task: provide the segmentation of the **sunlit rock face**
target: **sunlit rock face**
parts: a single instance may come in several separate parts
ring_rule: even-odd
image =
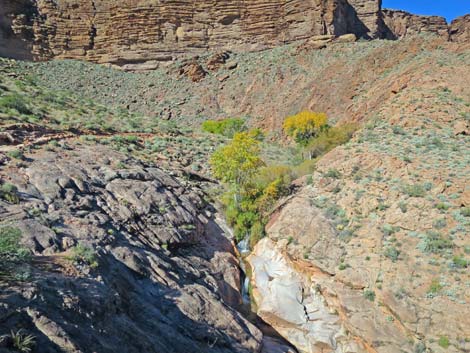
[[[55,58],[77,58],[95,62],[121,64],[168,60],[181,53],[197,54],[209,49],[258,50],[323,34],[339,35],[352,32],[361,37],[373,37],[379,35],[380,15],[380,2],[376,0],[354,0],[349,3],[345,0],[246,0],[210,1],[126,0],[117,2],[110,0],[36,0],[19,1],[7,0],[0,12],[0,16],[5,19],[0,41],[9,45],[3,51],[2,55],[40,60]]]

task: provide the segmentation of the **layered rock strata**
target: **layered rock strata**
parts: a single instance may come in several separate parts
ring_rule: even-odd
[[[448,32],[449,30],[447,22],[445,18],[438,16],[422,16],[409,13],[405,11],[400,11],[384,9],[382,10],[383,18],[386,28],[385,36],[390,39],[400,39],[405,37],[423,33],[432,33],[441,36],[448,37]]]
[[[181,53],[198,54],[208,49],[257,50],[303,39],[316,35],[353,33],[359,36],[373,37],[379,35],[380,7],[378,0],[355,0],[349,3],[345,0],[262,0],[197,1],[193,0],[175,1],[162,0],[156,1],[141,0],[116,2],[103,0],[96,1],[88,0],[80,1],[24,0],[20,2],[8,0],[6,6],[1,9],[0,16],[5,19],[0,43],[20,43],[24,50],[28,48],[30,58],[37,60],[56,58],[77,58],[102,63],[125,64],[167,60]],[[10,46],[2,51],[2,55],[25,57],[25,50],[18,53]]]
[[[466,15],[458,18],[453,21],[450,26],[450,37],[452,41],[457,42],[466,43],[470,43],[470,15]]]

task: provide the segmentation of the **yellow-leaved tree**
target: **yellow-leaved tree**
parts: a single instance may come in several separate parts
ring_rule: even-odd
[[[291,137],[298,143],[302,144],[306,144],[312,138],[316,136],[322,131],[327,128],[328,119],[326,113],[319,113],[308,111],[303,111],[295,115],[289,117],[284,121],[283,126],[284,131],[287,135]]]
[[[264,165],[264,163],[260,156],[260,143],[250,132],[242,132],[235,134],[231,143],[217,150],[211,157],[210,162],[215,177],[227,183],[235,184],[239,186],[243,185],[255,175],[260,167]]]

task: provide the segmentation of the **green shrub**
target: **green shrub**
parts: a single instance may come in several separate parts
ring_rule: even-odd
[[[411,197],[424,197],[426,193],[426,190],[423,185],[417,184],[413,184],[409,185],[404,185],[402,191],[406,194]]]
[[[20,229],[10,226],[0,226],[0,278],[4,278],[8,280],[14,279],[15,280],[24,280],[29,277],[29,273],[24,271],[24,267],[30,259],[30,251],[21,245],[22,234]]]
[[[79,244],[73,248],[72,249],[72,253],[69,259],[75,263],[83,263],[88,265],[92,268],[96,268],[98,265],[96,255],[93,249],[82,245],[83,244]]]
[[[330,169],[323,175],[326,177],[337,179],[339,179],[341,177],[341,173],[336,169]]]
[[[375,299],[376,295],[374,291],[370,290],[365,290],[364,293],[364,297],[368,300],[373,302]]]
[[[442,218],[440,219],[438,219],[433,222],[433,227],[436,229],[442,229],[446,227],[447,225],[446,219]]]
[[[457,268],[463,269],[465,268],[469,268],[470,266],[470,260],[468,260],[462,257],[456,256],[454,256],[452,262],[453,260],[453,265]]]
[[[397,248],[393,247],[390,247],[386,248],[384,255],[390,259],[393,261],[391,262],[395,262],[398,260],[400,253],[400,252]]]
[[[17,193],[18,191],[15,185],[8,183],[4,183],[0,188],[0,197],[8,202],[15,204],[19,203],[19,197]]]
[[[30,252],[20,244],[22,234],[20,229],[15,227],[9,226],[0,226],[0,267],[3,262],[19,262],[28,260],[30,256]]]
[[[245,121],[242,119],[232,118],[221,120],[218,121],[212,120],[205,121],[202,125],[202,130],[209,133],[222,135],[227,137],[232,138],[236,133],[241,132],[246,130]]]
[[[408,211],[407,204],[405,202],[401,201],[398,205],[402,213],[406,213]]]
[[[20,160],[24,158],[23,153],[19,150],[14,150],[10,151],[6,154],[11,158],[16,159],[20,159]]]
[[[450,345],[449,338],[445,336],[441,336],[443,337],[440,337],[438,342],[439,346],[441,346],[443,348],[447,349],[449,346]]]
[[[465,217],[470,217],[470,207],[464,207],[466,208],[462,208],[460,211],[460,214]]]
[[[401,229],[399,227],[395,227],[389,224],[384,224],[382,228],[384,235],[389,236],[395,233]]]
[[[306,184],[308,185],[312,185],[313,183],[313,177],[312,175],[308,175],[306,179]]]
[[[442,237],[442,235],[435,231],[428,231],[423,241],[423,251],[430,253],[436,253],[438,254],[443,252],[448,249],[453,249],[453,244],[451,240],[447,238]]]
[[[439,293],[443,288],[444,287],[440,284],[439,280],[435,279],[433,279],[429,287],[427,292],[430,294],[434,295]]]
[[[23,96],[17,93],[14,93],[10,94],[0,98],[0,107],[4,107],[8,109],[13,109],[17,111],[18,113],[26,115],[32,114],[32,112]]]
[[[252,225],[251,229],[250,240],[250,244],[251,248],[255,248],[254,247],[261,239],[265,237],[265,229],[264,231],[265,226],[262,221],[257,221]]]
[[[436,209],[440,210],[441,211],[447,211],[450,207],[450,205],[442,202],[441,202],[437,204],[436,205]]]

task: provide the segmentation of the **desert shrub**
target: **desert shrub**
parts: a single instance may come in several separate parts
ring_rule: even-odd
[[[10,226],[0,226],[0,277],[22,279],[22,274],[20,273],[22,269],[22,265],[28,262],[30,258],[30,251],[21,245],[22,234],[20,229]]]
[[[371,290],[365,290],[364,292],[364,296],[367,300],[372,301],[374,301],[376,296],[375,292]]]
[[[430,253],[441,253],[448,249],[453,249],[453,244],[451,240],[447,238],[445,238],[439,233],[435,231],[428,231],[425,237],[422,242],[421,246],[423,251]]]
[[[327,128],[328,119],[326,113],[317,113],[308,111],[304,111],[294,115],[286,118],[283,124],[283,127],[285,134],[294,139],[298,143],[304,145],[308,143],[310,139],[316,136]]]
[[[202,125],[202,130],[209,133],[222,135],[227,137],[232,138],[236,133],[244,131],[246,129],[245,125],[245,121],[242,119],[232,118],[221,120],[217,121],[215,120],[211,120],[205,121]]]
[[[398,260],[400,253],[400,252],[397,248],[393,247],[390,247],[386,248],[384,255],[394,262],[395,262]]]
[[[446,203],[442,202],[441,202],[437,204],[436,205],[436,209],[440,210],[441,211],[447,211],[450,207],[450,205]]]
[[[339,126],[323,129],[318,135],[309,141],[304,150],[310,160],[319,157],[324,154],[330,151],[336,147],[345,143],[349,141],[352,137],[357,128],[357,124],[347,124]]]
[[[464,207],[466,208],[462,208],[460,211],[460,214],[465,217],[470,217],[470,207]]]
[[[71,256],[68,258],[75,263],[83,263],[90,266],[90,267],[95,268],[98,266],[96,255],[93,249],[80,244],[79,244],[70,250],[72,251]]]
[[[402,189],[404,193],[411,197],[424,197],[426,193],[426,190],[424,186],[419,184],[412,184],[408,185],[404,185]]]
[[[399,231],[400,229],[399,227],[395,227],[389,224],[384,224],[382,228],[384,235],[389,236],[390,236]]]
[[[458,256],[454,256],[452,262],[452,263],[454,267],[462,269],[470,267],[470,260],[468,260],[462,257]]]
[[[28,250],[23,247],[20,243],[22,235],[21,230],[18,228],[10,226],[2,226],[0,229],[0,256],[1,262],[10,262],[23,261],[28,259],[30,254]]]
[[[15,185],[9,183],[5,183],[1,185],[0,190],[0,197],[8,202],[16,204],[19,203],[19,197],[17,193],[18,191]]]
[[[401,213],[406,213],[408,210],[407,204],[405,202],[401,201],[400,201],[398,205],[400,209],[403,212]]]
[[[434,279],[433,279],[429,287],[427,292],[430,294],[434,295],[440,292],[443,288],[443,287],[439,281],[440,280]]]
[[[442,218],[440,219],[438,219],[433,222],[433,227],[436,229],[442,229],[446,227],[447,225],[446,219]]]
[[[9,109],[13,109],[17,111],[18,113],[26,115],[32,114],[31,110],[28,106],[26,99],[21,95],[17,93],[11,93],[13,94],[6,95],[0,98],[0,107],[3,107]]]
[[[24,158],[23,153],[19,150],[13,150],[11,151],[10,151],[6,154],[11,158],[18,159],[22,159]]]
[[[341,173],[336,169],[330,169],[323,175],[326,177],[335,179],[339,179],[341,177]]]
[[[439,346],[441,346],[443,348],[447,349],[449,346],[450,345],[449,338],[445,336],[441,336],[443,337],[440,337],[438,342]]]

